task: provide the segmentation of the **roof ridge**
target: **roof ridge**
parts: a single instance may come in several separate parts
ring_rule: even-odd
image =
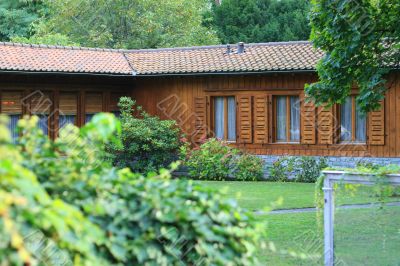
[[[62,46],[56,45],[36,44],[19,43],[13,42],[0,42],[0,46],[13,46],[18,47],[39,48],[52,49],[73,50],[93,51],[108,52],[112,52],[123,53],[131,50],[123,49],[102,48],[81,47],[79,46]]]
[[[182,47],[159,48],[135,49],[130,49],[125,51],[125,53],[131,53],[150,52],[169,51],[190,50],[216,49],[217,48],[226,48],[227,45],[229,45],[233,47],[238,44],[219,44],[219,45],[198,46]],[[288,45],[301,44],[305,45],[308,44],[312,44],[312,42],[310,41],[287,41],[285,42],[275,42],[253,43],[245,43],[245,46],[279,46]]]

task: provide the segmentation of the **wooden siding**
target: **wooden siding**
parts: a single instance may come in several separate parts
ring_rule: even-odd
[[[246,130],[252,132],[252,138],[251,143],[247,143],[249,138],[242,142],[239,136],[236,146],[256,154],[275,155],[340,156],[400,157],[400,74],[391,74],[390,85],[385,102],[384,109],[380,114],[384,121],[379,125],[384,127],[384,131],[379,131],[377,122],[379,118],[374,117],[375,129],[371,129],[371,125],[367,125],[367,131],[376,130],[382,135],[383,141],[379,142],[368,142],[368,144],[340,144],[331,132],[335,132],[338,128],[335,109],[315,108],[315,119],[307,120],[307,125],[303,120],[300,128],[307,128],[308,134],[301,133],[302,137],[308,137],[299,144],[282,144],[273,142],[273,137],[269,136],[267,141],[262,142],[266,137],[260,133],[260,128],[266,128],[265,133],[273,134],[271,120],[265,125],[257,118],[272,109],[269,98],[275,95],[302,95],[304,84],[316,81],[316,74],[276,74],[271,75],[181,77],[141,78],[137,80],[132,94],[138,104],[143,106],[149,113],[159,116],[163,119],[175,119],[184,133],[190,137],[194,136],[197,129],[201,128],[202,134],[205,126],[203,122],[207,119],[201,114],[201,123],[197,122],[198,112],[195,107],[195,99],[204,99],[203,104],[207,96],[236,96],[236,100],[251,96],[253,103],[252,126]],[[260,108],[260,98],[269,100],[268,109]],[[241,130],[240,112],[238,112],[237,132],[240,137]],[[304,112],[314,114],[309,105],[302,105],[302,109],[307,108]],[[315,121],[315,136],[310,128]],[[202,106],[203,113],[210,112]]]
[[[77,93],[77,126],[83,126],[85,119],[85,96],[96,92],[101,99],[101,111],[116,111],[117,98],[123,95],[131,96],[151,114],[159,116],[163,119],[175,119],[182,130],[193,142],[206,133],[210,133],[211,112],[209,98],[215,96],[235,96],[237,103],[240,98],[247,98],[252,104],[246,117],[252,123],[246,127],[247,132],[251,132],[246,141],[241,142],[239,138],[235,145],[254,154],[277,155],[356,156],[400,157],[400,73],[390,75],[388,86],[390,86],[382,110],[369,115],[369,121],[367,130],[369,139],[368,144],[348,145],[339,144],[337,138],[330,133],[338,128],[335,108],[327,111],[316,108],[314,113],[312,107],[302,104],[301,109],[302,113],[308,113],[315,114],[315,119],[301,120],[301,130],[302,144],[292,143],[288,144],[274,143],[273,119],[262,120],[263,116],[269,118],[273,112],[272,100],[274,96],[285,95],[302,95],[305,83],[313,82],[317,77],[313,74],[277,74],[271,75],[175,77],[124,78],[80,77],[25,75],[16,75],[6,74],[0,75],[0,85],[1,111],[5,113],[16,113],[29,114],[29,106],[21,104],[19,95],[24,97],[37,90],[46,91],[53,102],[51,113],[54,128],[58,126],[58,108],[72,110],[73,106],[67,102],[61,106],[59,100],[64,93]],[[244,124],[238,118],[237,125],[237,134],[240,135],[239,127]],[[57,136],[57,128],[49,134],[53,137]],[[196,110],[195,99],[204,99],[196,102],[200,105]],[[315,124],[315,132],[311,129],[313,120]],[[304,135],[306,127],[309,135]],[[200,134],[196,133],[200,128]],[[200,107],[203,113],[199,112]]]
[[[118,96],[131,96],[132,88],[135,86],[133,80],[127,80],[123,78],[109,77],[81,76],[83,77],[55,75],[25,75],[3,74],[0,77],[0,94],[1,108],[0,112],[11,114],[15,113],[24,115],[45,113],[49,115],[49,137],[54,138],[58,136],[59,118],[60,114],[77,114],[77,126],[83,126],[85,119],[85,108],[90,112],[102,112],[114,111],[116,106],[115,99]],[[87,108],[85,96],[89,96]]]

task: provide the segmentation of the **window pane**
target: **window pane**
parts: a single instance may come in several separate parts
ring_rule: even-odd
[[[38,127],[43,131],[44,135],[48,135],[49,130],[48,125],[48,115],[46,114],[36,114],[39,118]]]
[[[300,104],[299,97],[295,96],[291,96],[290,99],[290,103],[291,111],[290,109],[291,114],[290,118],[290,140],[293,141],[299,141],[300,139]]]
[[[358,105],[357,107],[356,114],[356,141],[362,142],[366,142],[366,115],[361,113],[358,109]]]
[[[119,111],[112,111],[112,112],[115,116],[116,118],[120,118],[121,116],[121,112]]]
[[[345,101],[341,106],[341,135],[340,137],[341,141],[351,141],[352,139],[352,99],[351,97],[347,97]]]
[[[16,130],[17,129],[17,125],[19,118],[20,120],[20,116],[19,114],[15,115],[16,114],[8,116],[10,120],[9,123],[9,129],[11,133],[12,140],[14,141],[18,138],[18,134]]]
[[[59,118],[59,127],[60,129],[64,127],[69,124],[70,124],[74,125],[75,123],[75,117],[77,116],[73,115],[60,115]]]
[[[85,117],[85,123],[89,123],[91,121],[95,114],[86,114]]]
[[[276,137],[277,141],[285,141],[287,140],[286,131],[286,116],[287,118],[286,109],[286,96],[278,96],[276,99],[276,113],[277,115],[276,119],[277,132]]]
[[[214,127],[215,133],[215,137],[218,138],[223,139],[224,137],[224,97],[215,97],[214,100],[214,112],[215,118],[214,116],[215,122],[215,129]]]
[[[39,90],[34,92],[31,99],[29,108],[32,115],[36,115],[39,119],[38,126],[43,132],[47,136],[49,132],[49,115],[53,104],[50,93],[41,91],[39,91]]]
[[[231,141],[236,141],[236,109],[235,98],[233,97],[228,97],[228,140]]]

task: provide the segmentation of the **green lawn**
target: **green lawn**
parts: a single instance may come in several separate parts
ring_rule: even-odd
[[[273,209],[287,209],[298,208],[315,207],[314,193],[315,189],[315,184],[305,183],[293,183],[271,182],[255,182],[215,181],[197,181],[204,185],[226,193],[226,198],[237,198],[239,205],[250,210],[262,210],[269,207],[275,202],[281,199],[281,204],[279,205],[273,206]],[[343,192],[337,201],[337,205],[350,204],[377,202],[377,198],[371,196],[371,189],[364,188],[354,195],[350,192]],[[396,198],[390,198],[386,201],[400,201],[400,197]]]
[[[386,207],[382,209],[375,208],[367,209],[337,210],[335,220],[335,253],[336,259],[345,263],[337,265],[400,265],[400,258],[398,254],[400,247],[400,207]],[[318,225],[315,213],[294,213],[292,214],[282,214],[258,216],[258,220],[266,223],[266,228],[268,237],[267,241],[273,242],[276,247],[276,253],[268,250],[259,252],[259,257],[262,263],[266,265],[322,265],[323,243],[323,233]],[[295,257],[289,254],[297,254]]]
[[[335,236],[336,256],[348,265],[400,265],[400,260],[397,253],[400,248],[400,207],[385,207],[381,208],[337,210],[335,218]],[[266,223],[267,241],[273,243],[276,248],[275,253],[269,249],[259,251],[259,257],[264,265],[322,265],[323,244],[322,221],[317,222],[317,215],[314,211],[305,213],[275,214],[257,216],[258,221]],[[273,209],[282,209],[314,207],[314,184],[266,182],[235,182],[201,181],[202,184],[226,193],[226,198],[236,198],[240,206],[252,210],[261,210],[266,207],[270,207],[272,202],[282,199],[282,204]],[[336,192],[336,205],[362,203],[377,202],[377,198],[371,196],[371,187],[363,187],[354,192],[342,190]],[[387,198],[387,201],[400,201],[399,197]]]

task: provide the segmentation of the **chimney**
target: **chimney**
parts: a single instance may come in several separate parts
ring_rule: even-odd
[[[237,48],[237,54],[240,54],[245,52],[244,42],[239,42]]]
[[[231,54],[232,51],[231,48],[230,44],[227,44],[227,47],[226,54],[229,54],[227,55]]]

